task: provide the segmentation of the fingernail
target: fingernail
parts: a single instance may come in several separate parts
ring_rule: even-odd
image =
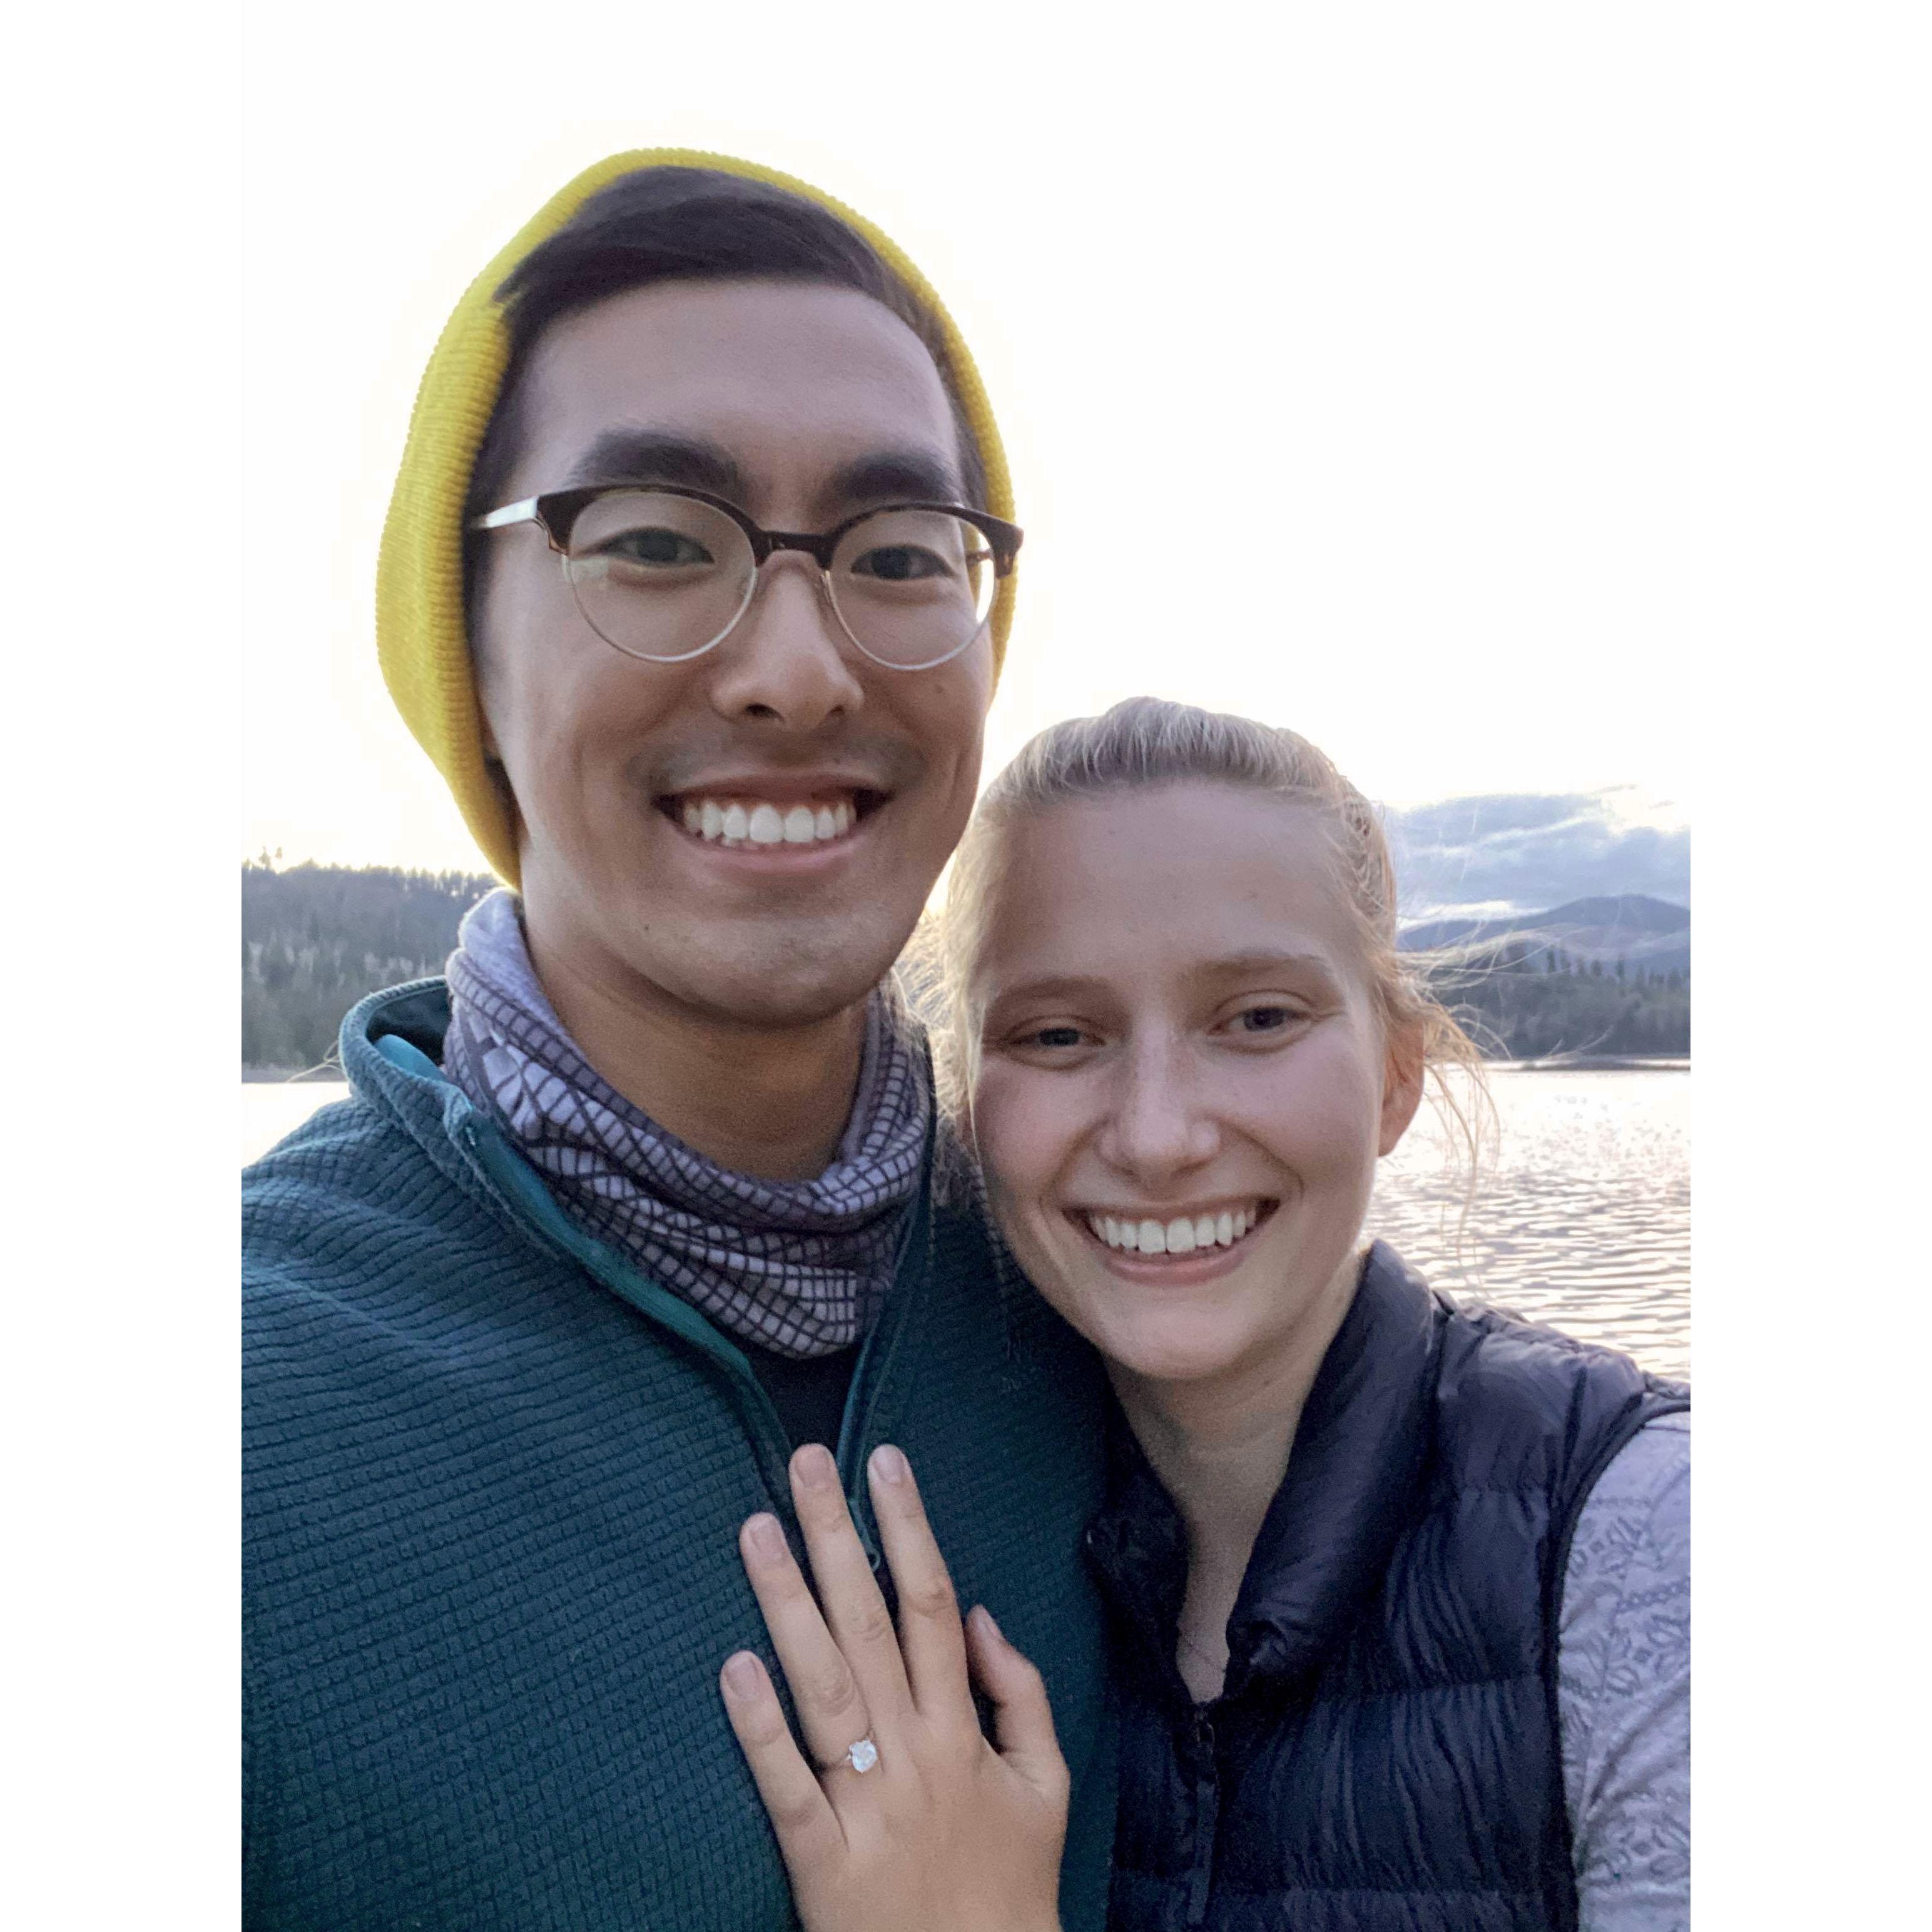
[[[767,1514],[754,1516],[748,1522],[746,1532],[755,1551],[763,1558],[776,1560],[785,1554],[785,1540],[776,1517]]]
[[[909,1466],[903,1454],[896,1447],[886,1445],[875,1450],[870,1461],[873,1473],[883,1483],[896,1485],[904,1484],[909,1475]]]
[[[794,1472],[801,1485],[816,1491],[837,1485],[836,1466],[830,1451],[822,1444],[809,1444],[801,1449],[794,1460]]]
[[[969,1613],[968,1622],[976,1622],[982,1634],[1004,1641],[1003,1634],[990,1612],[982,1605],[976,1605]]]
[[[746,1699],[757,1694],[761,1673],[758,1663],[751,1654],[740,1652],[728,1659],[722,1669],[725,1687],[730,1694]]]

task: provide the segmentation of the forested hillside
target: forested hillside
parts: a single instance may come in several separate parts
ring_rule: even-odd
[[[1564,1054],[1673,1055],[1690,1052],[1690,914],[1687,908],[1645,896],[1584,900],[1512,920],[1444,920],[1410,928],[1401,938],[1405,950],[1434,952],[1430,976],[1440,995],[1458,1012],[1486,1052],[1513,1058],[1540,1058]]]
[[[1442,994],[1466,1018],[1486,1052],[1505,1058],[1541,1058],[1563,1054],[1662,1055],[1689,1052],[1689,914],[1682,908],[1647,901],[1588,901],[1518,922],[1439,922],[1405,934],[1403,944],[1440,949],[1432,974]],[[496,883],[485,875],[304,865],[280,869],[265,861],[242,866],[242,1000],[244,1066],[308,1069],[333,1057],[342,1016],[368,991],[442,971],[464,913]]]
[[[1660,974],[1631,967],[1619,958],[1606,970],[1600,960],[1581,963],[1558,950],[1538,950],[1518,940],[1438,968],[1432,976],[1438,992],[1487,1054],[1514,1059],[1538,1059],[1562,1055],[1667,1056],[1688,1054],[1690,1043],[1689,976],[1675,967]]]
[[[348,1009],[370,990],[442,971],[463,914],[497,883],[487,876],[418,872],[382,867],[347,868],[305,864],[280,870],[266,862],[242,866],[242,1051],[244,1066],[306,1069],[333,1056],[340,1022]]]

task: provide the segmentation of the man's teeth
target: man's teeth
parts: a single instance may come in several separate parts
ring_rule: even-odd
[[[1151,1219],[1133,1220],[1090,1214],[1085,1217],[1093,1232],[1110,1248],[1148,1254],[1185,1254],[1210,1246],[1228,1247],[1253,1228],[1259,1216],[1259,1202],[1243,1210],[1160,1221]]]
[[[856,812],[849,798],[833,802],[785,806],[758,800],[686,797],[681,806],[681,820],[686,830],[708,842],[735,846],[804,845],[844,836],[856,822]]]

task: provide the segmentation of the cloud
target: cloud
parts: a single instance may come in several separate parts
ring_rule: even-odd
[[[1580,898],[1640,893],[1687,906],[1690,901],[1690,830],[1666,802],[1640,799],[1627,787],[1570,794],[1508,794],[1460,797],[1384,812],[1395,858],[1402,915],[1406,921],[1466,910],[1486,914],[1539,911]]]

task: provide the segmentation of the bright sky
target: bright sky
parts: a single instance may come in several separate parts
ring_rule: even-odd
[[[479,862],[451,802],[390,708],[375,664],[371,614],[377,537],[417,376],[450,306],[501,242],[580,166],[619,148],[681,144],[748,155],[811,179],[876,219],[933,280],[972,345],[1003,424],[1028,536],[1016,627],[989,734],[988,772],[1044,724],[1145,690],[1288,723],[1322,744],[1368,793],[1394,804],[1474,793],[1625,788],[1634,811],[1670,824],[1685,807],[1688,520],[1683,488],[1685,83],[1673,9],[1528,6],[1268,9],[742,5],[673,11],[589,0],[562,9],[255,9],[246,188],[248,458],[240,571],[247,599],[245,852],[470,868]]]

